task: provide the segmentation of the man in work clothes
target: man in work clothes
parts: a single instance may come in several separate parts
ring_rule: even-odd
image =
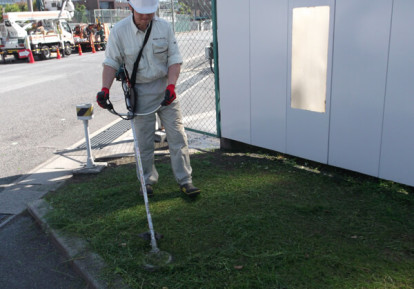
[[[117,23],[112,29],[108,40],[103,64],[102,83],[102,89],[97,96],[98,105],[106,109],[109,98],[109,91],[118,70],[124,62],[128,75],[132,75],[134,63],[143,44],[146,31],[152,20],[152,26],[149,39],[144,48],[137,71],[135,89],[138,95],[137,102],[137,113],[144,113],[152,111],[162,104],[161,108],[157,112],[165,129],[168,141],[171,158],[172,169],[181,191],[187,195],[194,196],[199,194],[200,190],[192,184],[192,170],[190,162],[187,139],[184,129],[179,101],[176,100],[175,85],[179,77],[182,59],[171,25],[166,21],[155,16],[158,5],[158,0],[130,0],[129,4],[133,14]],[[153,186],[158,180],[158,173],[154,165],[154,141],[156,117],[154,113],[147,115],[137,115],[134,119],[134,124],[139,142],[144,175],[148,195],[153,194]]]

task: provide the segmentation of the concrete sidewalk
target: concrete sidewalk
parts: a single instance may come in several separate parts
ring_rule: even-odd
[[[41,198],[47,193],[55,190],[76,173],[84,173],[87,162],[87,151],[84,139],[64,150],[57,152],[55,156],[31,171],[11,184],[6,186],[0,194],[0,231],[4,227],[11,227],[14,219],[18,219],[27,209],[32,216],[48,233],[51,238],[62,251],[63,255],[75,265],[75,270],[79,272],[85,280],[89,288],[106,288],[105,283],[97,277],[104,264],[100,257],[86,251],[86,247],[82,240],[76,240],[72,238],[67,238],[49,228],[43,216],[52,208]],[[134,144],[129,121],[117,120],[91,135],[92,157],[95,161],[94,166],[99,172],[103,167],[105,159],[110,159],[134,155]],[[220,144],[219,139],[196,133],[187,131],[190,153],[219,148]],[[165,142],[157,145],[156,154],[167,154],[168,150]],[[116,288],[126,288],[122,285],[118,284]],[[82,255],[81,259],[74,257]]]

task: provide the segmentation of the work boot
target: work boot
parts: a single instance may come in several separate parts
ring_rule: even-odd
[[[146,185],[147,195],[148,197],[152,197],[154,195],[153,190],[153,189],[152,185],[148,184]],[[140,191],[140,195],[143,196],[143,192],[142,187],[141,185]]]
[[[198,195],[199,193],[200,195],[200,190],[191,183],[186,183],[188,184],[181,185],[180,188],[181,191],[188,196],[193,197]]]

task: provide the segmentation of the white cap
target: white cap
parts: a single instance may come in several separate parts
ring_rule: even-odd
[[[155,13],[158,7],[158,0],[129,0],[129,4],[133,7],[135,11],[141,14],[150,14]]]

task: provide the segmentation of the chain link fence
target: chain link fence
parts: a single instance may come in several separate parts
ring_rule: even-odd
[[[212,0],[160,0],[160,7],[158,12],[158,16],[168,21],[172,24],[180,49],[183,59],[183,63],[179,80],[176,87],[176,91],[180,100],[184,122],[186,129],[218,137],[217,110],[213,53],[213,17]],[[101,9],[94,10],[93,17],[89,11],[81,17],[88,18],[88,21],[76,21],[81,22],[97,23],[95,22],[107,23],[110,28],[120,20],[130,15],[131,11],[120,9]],[[80,18],[75,13],[75,17]]]
[[[75,11],[73,16],[71,22],[76,23],[106,23],[111,27],[116,23],[122,19],[130,15],[131,11],[128,9],[96,9],[92,11],[88,10],[80,11]]]
[[[213,40],[213,12],[211,0],[194,0],[180,1],[166,0],[160,2],[159,16],[172,23],[184,62],[181,68],[181,72],[176,91],[180,100],[185,127],[190,130],[214,136],[218,135],[216,116],[216,104],[215,81],[212,46]]]
[[[74,15],[72,18],[71,22],[76,23],[95,23],[94,15],[93,11],[86,10],[84,11],[74,11]]]
[[[98,22],[110,24],[109,27],[111,27],[116,23],[122,19],[130,15],[131,15],[131,11],[128,9],[100,9],[98,10],[94,10],[94,20]]]

